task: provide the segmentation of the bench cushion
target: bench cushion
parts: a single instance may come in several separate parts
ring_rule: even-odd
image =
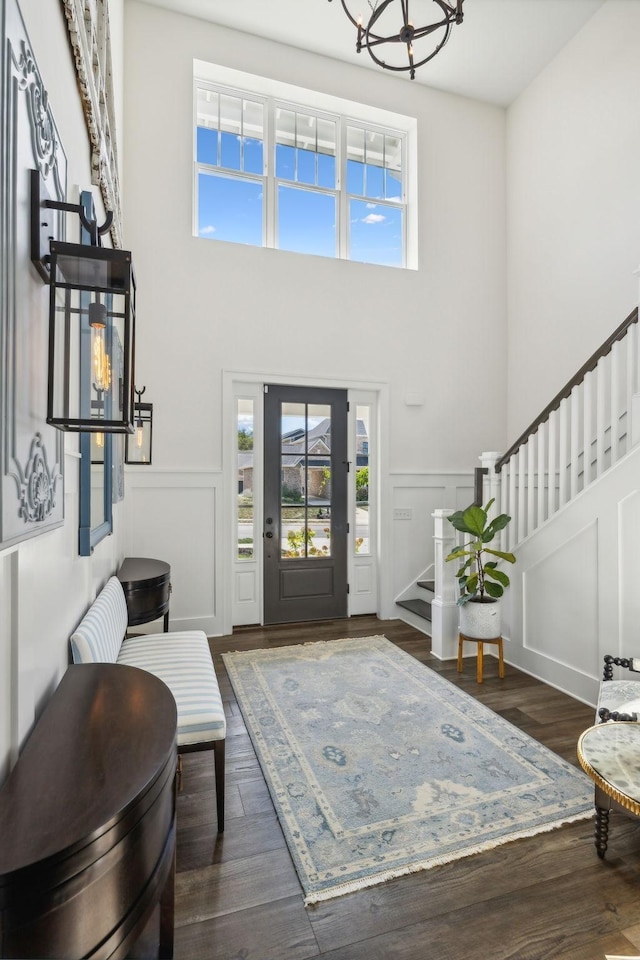
[[[120,582],[116,576],[110,578],[83,618],[71,638],[72,655],[74,663],[116,662],[128,623],[128,615],[125,596]]]
[[[178,719],[178,747],[224,739],[226,735],[226,722],[220,693],[206,636],[203,631],[186,631],[137,636],[125,638],[117,658],[117,662],[147,670],[163,680],[173,694],[177,705]]]
[[[624,713],[640,712],[640,707],[638,703],[640,696],[640,680],[614,680],[601,681],[600,685],[598,701],[596,708],[596,723],[599,722],[599,710],[604,707],[612,712],[616,711]]]

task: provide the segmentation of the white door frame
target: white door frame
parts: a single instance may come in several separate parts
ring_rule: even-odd
[[[241,397],[250,397],[255,401],[262,396],[262,388],[265,383],[347,390],[350,404],[364,402],[358,399],[359,394],[371,395],[376,402],[377,438],[377,460],[376,481],[373,487],[377,492],[377,501],[375,510],[377,535],[376,559],[377,616],[383,617],[384,609],[382,584],[386,582],[384,558],[389,556],[391,537],[388,483],[388,446],[389,396],[388,384],[383,382],[303,377],[292,375],[223,370],[222,406],[223,428],[223,496],[222,567],[223,581],[222,614],[223,634],[232,634],[235,588],[233,549],[236,535],[235,522],[237,487],[236,451],[237,447],[236,400]],[[260,489],[254,501],[255,573],[256,602],[261,624],[263,607],[262,586],[262,551],[258,548],[263,528],[262,505],[262,458],[263,454],[262,403],[254,404],[254,489]],[[349,546],[349,583],[353,582],[353,548]],[[354,539],[354,530],[350,531],[350,545]],[[350,598],[349,612],[352,607]]]

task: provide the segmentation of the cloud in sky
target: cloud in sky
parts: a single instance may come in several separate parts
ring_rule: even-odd
[[[384,221],[386,218],[384,215],[371,213],[364,218],[362,222],[369,224],[376,224]]]
[[[210,235],[216,232],[216,227],[212,225],[208,225],[201,228],[199,232],[201,236],[204,235]]]

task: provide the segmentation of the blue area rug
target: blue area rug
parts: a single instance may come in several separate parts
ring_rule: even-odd
[[[593,787],[587,776],[382,637],[368,637],[227,654],[223,658],[265,776],[308,903],[320,901],[459,858],[593,815]]]

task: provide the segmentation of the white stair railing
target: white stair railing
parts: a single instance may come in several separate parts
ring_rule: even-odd
[[[638,311],[636,308],[551,402],[502,457],[496,460],[494,468],[500,479],[499,511],[510,514],[513,520],[507,529],[506,546],[510,549],[530,535],[560,509],[619,460],[632,446],[631,411],[634,398],[640,392],[639,369]]]
[[[495,512],[506,513],[513,519],[501,535],[501,549],[512,550],[623,457],[640,439],[640,338],[638,334],[638,311],[637,307],[584,365],[503,456],[493,452],[480,456],[484,478],[482,493],[476,489],[476,501],[496,500]],[[455,532],[448,522],[449,510],[435,510],[434,515],[435,575],[435,597],[432,605],[435,615],[432,620],[432,652],[443,660],[454,656],[457,639],[457,609],[455,601],[454,565],[443,560],[454,544]]]

